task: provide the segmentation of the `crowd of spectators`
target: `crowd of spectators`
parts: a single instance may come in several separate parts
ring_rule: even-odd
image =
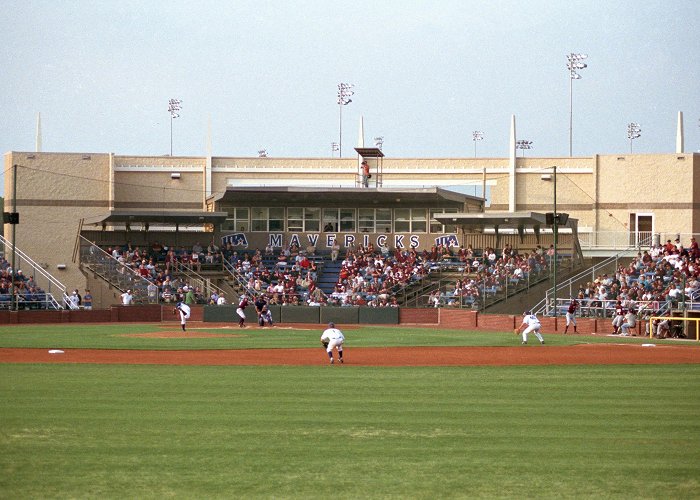
[[[213,241],[205,248],[199,243],[195,243],[191,248],[181,247],[171,247],[155,242],[149,247],[132,246],[130,242],[122,246],[110,246],[102,249],[117,262],[117,272],[122,274],[135,273],[149,284],[146,287],[147,300],[154,303],[161,301],[167,303],[184,302],[188,304],[204,304],[218,301],[219,297],[207,297],[199,287],[191,285],[180,271],[186,268],[196,271],[201,271],[203,265],[209,264],[220,267],[223,259],[221,249]]]
[[[48,296],[46,292],[37,284],[33,275],[26,276],[21,269],[17,270],[13,270],[10,263],[3,257],[0,257],[0,308],[9,309],[14,296],[16,306],[20,309],[43,309],[47,308]]]
[[[530,252],[520,253],[508,243],[499,251],[492,247],[486,247],[479,256],[470,245],[461,248],[453,255],[448,247],[432,247],[431,256],[438,255],[437,263],[439,268],[440,263],[453,257],[457,258],[461,264],[463,275],[444,290],[437,289],[432,292],[428,298],[428,304],[434,307],[448,306],[455,307],[478,304],[487,295],[495,295],[502,291],[509,286],[516,287],[527,280],[532,276],[547,272],[554,256],[553,246],[547,250],[539,245]]]
[[[406,250],[397,249],[392,252],[386,247],[375,248],[373,244],[348,248],[342,261],[338,279],[327,301],[329,305],[344,306],[398,307],[396,293],[412,283],[419,281],[431,271],[431,256],[426,252],[419,252],[413,248]]]
[[[420,252],[414,248],[390,250],[387,246],[351,246],[341,251],[336,245],[331,252],[331,261],[342,259],[337,281],[331,293],[325,293],[318,286],[319,264],[323,259],[313,246],[302,248],[292,244],[278,250],[268,245],[263,251],[237,248],[230,244],[221,248],[212,241],[206,248],[196,242],[192,247],[169,247],[156,242],[147,248],[127,244],[103,249],[117,261],[119,272],[127,273],[129,269],[150,282],[148,297],[165,302],[188,301],[192,303],[216,303],[219,297],[205,297],[199,289],[188,284],[179,271],[189,268],[200,273],[204,265],[212,269],[228,268],[240,278],[243,292],[253,296],[264,294],[271,305],[313,305],[398,307],[397,293],[447,264],[457,262],[462,275],[448,290],[441,290],[429,298],[430,305],[441,306],[465,305],[478,301],[485,292],[495,294],[508,282],[513,287],[533,273],[539,273],[548,268],[548,252],[539,246],[531,252],[522,254],[507,245],[499,251],[488,247],[478,254],[471,246],[455,248],[444,245],[436,245]]]
[[[615,273],[598,275],[593,281],[581,286],[577,293],[577,297],[582,307],[582,314],[597,314],[602,310],[603,314],[614,309],[618,300],[626,310],[638,310],[643,309],[651,313],[677,308],[682,301],[700,298],[700,251],[695,238],[691,237],[689,245],[684,247],[678,238],[673,243],[670,239],[664,244],[653,245],[650,249],[638,253],[628,265],[619,265]]]
[[[331,293],[325,293],[318,286],[319,266],[323,259],[312,246],[301,248],[295,245],[289,245],[281,249],[268,246],[263,250],[241,249],[229,244],[221,248],[212,241],[206,248],[198,243],[191,248],[171,247],[155,242],[147,249],[129,244],[104,249],[123,267],[119,272],[127,272],[128,267],[151,283],[148,294],[164,302],[188,301],[192,303],[222,303],[217,296],[204,296],[198,288],[189,285],[178,271],[187,268],[200,272],[203,265],[213,269],[223,269],[225,263],[241,279],[242,291],[252,296],[265,294],[270,305],[319,305],[384,307],[397,306],[397,293],[447,264],[457,263],[462,275],[446,288],[433,291],[426,300],[431,307],[461,306],[479,303],[485,295],[496,294],[506,286],[516,286],[532,275],[549,271],[554,249],[537,246],[529,252],[520,253],[509,244],[499,250],[489,247],[478,253],[470,246],[457,248],[438,244],[424,251],[360,245],[334,251],[332,257],[342,261],[337,281]],[[638,254],[629,265],[621,266],[611,275],[603,274],[580,288],[577,294],[583,313],[592,308],[612,308],[618,299],[628,308],[635,303],[647,303],[676,305],[684,298],[695,298],[700,292],[700,252],[694,237],[685,249],[679,241],[658,245]],[[8,287],[7,264],[0,261],[0,294]],[[21,294],[30,296],[36,288],[32,281],[19,279]]]

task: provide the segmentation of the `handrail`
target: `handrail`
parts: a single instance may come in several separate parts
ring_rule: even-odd
[[[556,292],[568,288],[570,297],[572,293],[571,287],[573,283],[583,280],[586,275],[591,275],[593,281],[597,272],[601,269],[607,267],[621,258],[628,257],[631,253],[640,251],[638,247],[631,247],[610,257],[575,275],[567,280],[557,283]],[[554,287],[550,287],[546,292],[544,298],[533,306],[531,310],[537,314],[549,315],[553,310],[551,303],[551,299],[554,294]]]
[[[140,303],[149,302],[148,287],[154,283],[143,277],[137,272],[129,266],[122,264],[110,254],[81,235],[80,238],[82,242],[80,256],[81,264],[83,264],[97,274],[103,279],[115,287],[122,292],[130,288],[133,292],[133,299],[135,303]],[[156,302],[160,302],[160,297],[156,296]],[[99,268],[104,265],[104,272]]]
[[[53,296],[54,295],[44,292],[35,295],[35,298],[28,301],[24,297],[20,297],[17,303],[19,309],[30,309],[28,310],[41,309],[45,310],[48,309],[63,309],[60,305]],[[9,309],[11,306],[12,294],[9,293],[5,294],[0,294],[0,309]]]
[[[241,274],[232,263],[225,259],[223,261],[223,266],[226,271],[228,271],[232,278],[237,282],[239,286],[245,290],[245,293],[249,294],[255,297],[260,294],[260,293],[254,289],[251,289],[248,285],[248,281],[241,276]]]
[[[20,262],[16,263],[16,267],[20,267],[22,259],[31,266],[34,276],[39,275],[43,278],[48,281],[49,285],[45,291],[51,294],[52,292],[52,285],[59,289],[57,290],[65,295],[66,287],[62,283],[32,259],[20,249],[13,246],[15,245],[0,235],[0,241],[6,248],[10,247],[15,254],[20,258]],[[13,268],[13,273],[16,271]]]
[[[577,314],[581,317],[610,318],[614,316],[616,309],[616,300],[612,299],[607,299],[602,302],[596,299],[584,299],[579,301],[580,306]],[[647,315],[662,316],[668,313],[671,309],[671,304],[666,301],[631,301],[634,305],[638,318],[646,317]],[[571,300],[566,298],[557,298],[557,310],[564,316]],[[629,308],[630,304],[623,306]],[[592,303],[596,305],[589,305]]]
[[[197,272],[188,264],[184,263],[180,263],[179,266],[180,268],[185,270],[185,275],[189,280],[196,280],[200,282],[200,288],[203,294],[207,296],[207,300],[211,295],[211,290],[216,291],[218,295],[225,294],[225,291],[211,282],[211,280],[203,276]],[[190,281],[190,285],[198,286],[196,284],[191,282],[193,281]]]

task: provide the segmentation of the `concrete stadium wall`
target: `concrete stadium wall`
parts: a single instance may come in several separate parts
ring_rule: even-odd
[[[61,323],[98,323],[121,322],[161,322],[164,317],[164,307],[159,305],[145,305],[143,306],[117,306],[106,309],[84,310],[40,310],[0,311],[0,324],[38,324]],[[169,306],[166,311],[172,311]]]
[[[404,308],[314,307],[292,307],[272,306],[273,321],[277,324],[309,323],[323,325],[331,321],[340,325],[347,324],[369,325],[373,324],[431,326],[447,329],[473,330],[503,332],[510,332],[521,324],[521,316],[500,314],[485,314],[470,310],[435,308],[408,309]],[[0,325],[68,323],[76,324],[134,322],[179,322],[179,317],[173,314],[174,307],[170,305],[146,305],[142,306],[116,306],[106,309],[70,311],[66,310],[56,311],[0,311]],[[190,321],[237,324],[236,306],[231,305],[221,306],[193,306]],[[577,318],[577,332],[583,334],[599,334],[606,335],[612,332],[611,318]],[[543,334],[563,333],[566,324],[565,317],[542,317],[541,321]],[[246,310],[248,326],[254,326],[257,321],[254,308],[250,307]],[[639,322],[643,334],[644,322]]]

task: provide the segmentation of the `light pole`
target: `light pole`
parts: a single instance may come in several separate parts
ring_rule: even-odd
[[[170,139],[170,155],[172,158],[173,150],[173,119],[180,117],[179,112],[181,109],[182,100],[178,99],[173,99],[175,98],[169,100],[169,105],[168,110],[171,116]]]
[[[568,61],[567,63],[567,67],[569,71],[570,85],[570,93],[569,142],[569,156],[572,157],[572,139],[573,117],[573,80],[577,79],[581,79],[581,75],[576,71],[587,67],[587,64],[580,62],[588,57],[586,54],[571,53],[566,56]]]
[[[355,84],[343,83],[339,83],[338,85],[337,102],[339,106],[339,157],[342,158],[342,110],[344,106],[352,102],[350,98],[354,93],[353,89]]]
[[[383,136],[379,136],[374,138],[375,146],[380,150],[382,150],[384,139],[384,137]]]
[[[554,250],[553,263],[553,292],[554,314],[555,321],[557,316],[557,256],[558,234],[558,225],[557,202],[557,166],[553,166],[553,246]]]
[[[633,140],[639,138],[641,135],[641,129],[639,124],[635,122],[630,122],[627,127],[627,135],[630,142],[630,153],[632,153],[632,148]]]
[[[18,304],[15,288],[15,276],[17,275],[15,259],[17,249],[16,238],[16,226],[18,222],[17,203],[16,201],[17,197],[17,170],[18,164],[13,164],[13,186],[12,190],[13,208],[10,221],[9,221],[12,225],[12,255],[11,264],[12,274],[10,277],[11,305],[11,310],[15,312],[18,308]]]
[[[517,140],[516,143],[516,149],[518,149],[523,150],[523,158],[525,155],[524,150],[526,150],[532,149],[532,141],[524,140]]]
[[[480,131],[473,131],[472,133],[474,144],[474,156],[476,159],[476,147],[477,141],[481,141],[484,137],[484,133]]]

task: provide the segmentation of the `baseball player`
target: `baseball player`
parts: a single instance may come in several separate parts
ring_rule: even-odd
[[[248,298],[246,295],[242,295],[237,308],[236,312],[239,317],[239,327],[244,329],[246,320],[245,309],[248,304]]]
[[[566,325],[565,329],[564,334],[567,334],[570,324],[573,323],[574,333],[577,333],[577,325],[575,317],[576,312],[579,307],[578,301],[574,298],[572,298],[567,310],[566,315]]]
[[[186,331],[186,321],[190,318],[191,310],[190,306],[179,301],[174,309],[174,314],[179,313],[180,317],[182,331]]]
[[[522,323],[518,329],[516,329],[516,332],[522,330],[522,343],[523,345],[527,344],[528,334],[532,332],[537,337],[541,344],[544,344],[544,340],[540,332],[541,326],[539,319],[534,314],[529,311],[525,311],[523,314],[523,319]]]
[[[622,337],[623,336],[630,336],[630,329],[636,327],[637,319],[638,319],[635,310],[630,309],[624,317],[624,321],[620,327]]]
[[[264,294],[260,294],[260,295],[256,297],[253,303],[256,313],[258,320],[258,324],[261,326],[265,325],[261,318],[262,313],[264,308],[269,304]]]
[[[345,339],[343,334],[340,330],[336,328],[334,323],[330,322],[327,329],[321,334],[321,342],[324,347],[325,348],[329,358],[330,364],[334,364],[333,351],[334,347],[337,350],[339,363],[343,364],[343,344]]]
[[[624,321],[625,317],[625,313],[624,309],[620,300],[618,300],[616,304],[615,309],[614,317],[612,322],[613,330],[613,334],[618,334],[620,328]]]
[[[272,314],[267,305],[264,305],[258,316],[258,320],[259,326],[264,327],[266,324],[272,327],[274,326],[272,316]]]

